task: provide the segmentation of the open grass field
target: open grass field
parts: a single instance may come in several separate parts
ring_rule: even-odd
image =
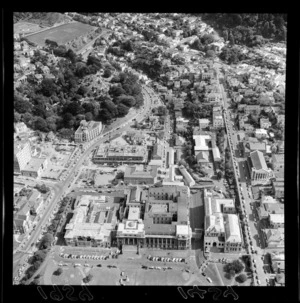
[[[31,22],[27,22],[21,21],[23,22],[18,22],[14,24],[14,34],[25,33],[23,34],[28,34],[32,32],[33,33],[42,29],[38,24],[30,23]]]
[[[48,39],[56,42],[60,45],[62,45],[88,32],[94,28],[92,26],[78,22],[74,22],[76,23],[70,23],[61,25],[54,28],[49,28],[49,29],[39,33],[33,34],[29,36],[27,36],[28,40],[41,46],[45,45],[45,40]]]

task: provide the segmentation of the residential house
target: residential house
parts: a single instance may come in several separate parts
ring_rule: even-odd
[[[199,119],[199,127],[201,128],[205,128],[209,126],[210,122],[210,120],[208,119]]]
[[[272,124],[271,123],[268,118],[261,118],[260,121],[260,128],[262,129],[266,129],[270,128]]]
[[[284,141],[278,141],[277,147],[278,149],[278,153],[280,154],[284,154],[285,151],[284,146]]]
[[[246,115],[252,114],[254,115],[258,115],[260,113],[261,109],[260,105],[246,105],[246,107],[244,109]]]
[[[266,130],[264,129],[255,129],[255,137],[259,139],[263,139],[268,138],[268,134]]]

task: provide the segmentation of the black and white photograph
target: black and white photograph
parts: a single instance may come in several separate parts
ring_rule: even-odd
[[[50,296],[43,291],[44,286],[79,286],[89,290],[96,286],[176,286],[178,298],[185,299],[189,296],[183,287],[210,287],[229,291],[231,300],[235,300],[240,287],[285,289],[285,220],[285,203],[292,204],[297,200],[286,199],[285,157],[290,155],[285,147],[286,101],[286,92],[288,17],[286,13],[154,12],[25,12],[13,12],[13,103],[13,162],[12,285],[37,285],[42,299]],[[294,103],[296,111],[297,100],[287,100]]]

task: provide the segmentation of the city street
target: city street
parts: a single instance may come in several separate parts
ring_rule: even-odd
[[[124,131],[131,129],[128,124],[135,118],[138,122],[145,118],[148,114],[151,108],[152,104],[150,94],[148,93],[148,89],[149,88],[145,89],[145,85],[142,85],[143,92],[145,97],[144,102],[143,110],[140,111],[134,116],[129,120],[127,120],[124,124],[117,127],[108,131],[91,142],[88,143],[80,157],[74,165],[70,166],[66,179],[62,182],[58,183],[53,186],[54,194],[52,201],[48,203],[47,208],[43,216],[37,224],[35,229],[32,233],[29,239],[25,245],[22,249],[22,252],[27,252],[31,247],[31,245],[37,241],[41,233],[41,229],[44,227],[57,204],[58,201],[65,196],[68,191],[68,188],[71,182],[73,182],[75,173],[82,165],[85,160],[94,148],[100,143],[104,143],[106,135],[110,134],[110,136],[119,135]],[[13,270],[13,276],[16,276],[18,270],[19,264],[24,262],[25,254],[24,257],[20,258],[19,261],[15,262]],[[153,93],[152,89],[149,90]]]
[[[249,255],[251,255],[252,259],[255,260],[254,269],[254,285],[257,285],[258,279],[262,286],[266,285],[266,275],[264,274],[262,261],[261,258],[262,252],[260,248],[260,242],[258,242],[258,235],[257,226],[254,220],[254,217],[250,205],[252,200],[249,196],[246,182],[250,182],[250,177],[246,163],[244,158],[235,159],[235,150],[238,142],[237,137],[231,135],[237,132],[232,130],[232,125],[230,115],[228,108],[228,99],[226,98],[224,90],[222,89],[223,98],[224,102],[224,116],[225,124],[229,140],[235,137],[234,139],[236,141],[229,144],[230,148],[231,156],[233,160],[234,164],[234,174],[238,184],[237,188],[239,196],[239,200],[241,201],[242,212],[246,215],[246,222],[245,222],[247,233],[246,231],[247,236],[244,240],[249,245],[247,249]],[[250,246],[250,241],[252,241],[253,250]],[[234,159],[238,163],[235,165]],[[252,252],[255,252],[257,249],[257,254]]]

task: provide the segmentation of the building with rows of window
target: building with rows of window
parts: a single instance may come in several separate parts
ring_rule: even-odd
[[[188,249],[191,244],[191,240],[192,232],[189,223],[189,218],[187,201],[189,196],[189,188],[185,186],[180,186],[172,187],[165,186],[146,190],[138,197],[134,196],[134,200],[127,202],[124,212],[127,216],[119,223],[116,236],[118,245],[135,245],[142,247],[165,249]]]
[[[228,252],[232,252],[237,253],[241,251],[242,247],[242,242],[241,229],[239,223],[238,216],[234,213],[236,213],[235,207],[233,199],[225,199],[215,198],[209,193],[204,188],[204,204],[205,210],[204,233],[204,244],[205,250],[215,249],[218,251]]]
[[[100,135],[102,128],[102,123],[100,122],[90,121],[88,122],[84,120],[82,120],[79,127],[78,128],[75,133],[75,142],[77,143],[81,143],[90,141],[99,135]]]

